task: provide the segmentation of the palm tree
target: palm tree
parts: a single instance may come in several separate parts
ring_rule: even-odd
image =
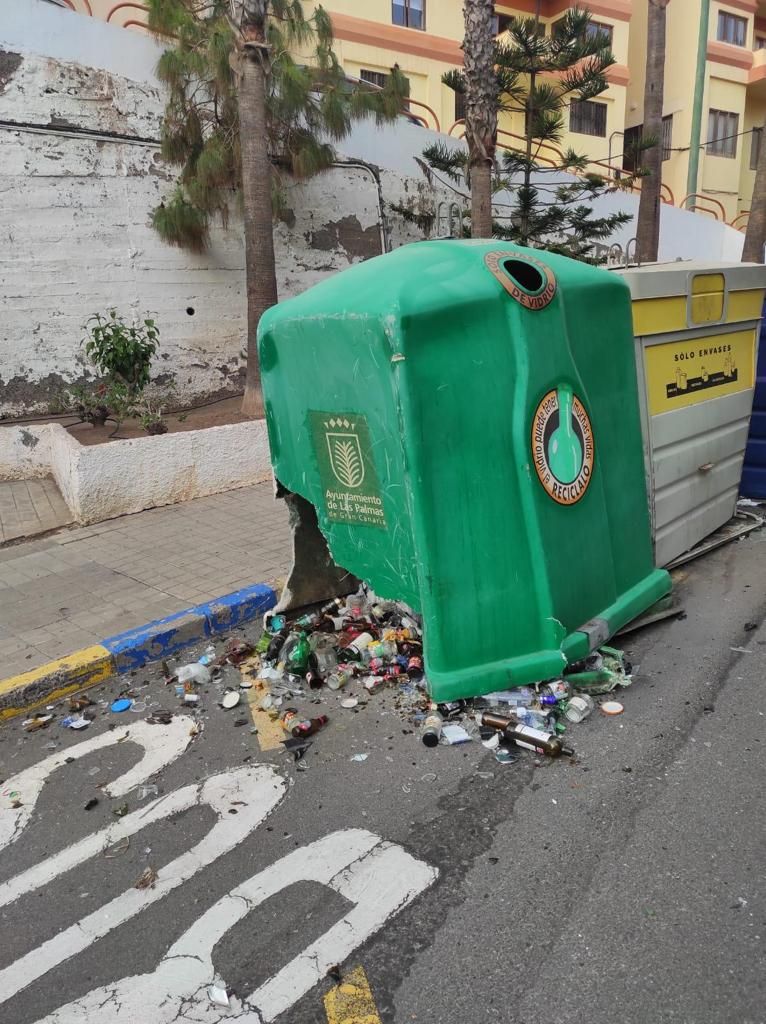
[[[158,74],[169,89],[162,130],[163,158],[181,167],[178,186],[173,196],[153,211],[152,224],[166,242],[200,251],[207,245],[210,216],[217,214],[226,219],[234,190],[241,191],[246,261],[247,316],[247,366],[243,413],[254,418],[264,415],[257,350],[257,328],[263,312],[278,301],[272,222],[285,209],[282,172],[303,179],[330,167],[337,158],[332,143],[348,136],[354,119],[373,116],[379,123],[399,116],[407,89],[407,79],[394,67],[384,89],[349,82],[332,49],[332,21],[321,6],[306,17],[300,0],[148,0],[150,28],[175,42],[159,59]],[[309,53],[305,63],[292,57],[295,52]]]
[[[648,21],[646,75],[644,97],[642,181],[637,226],[637,254],[640,262],[654,262],[658,257],[660,221],[663,146],[657,143],[662,141],[662,111],[663,107],[667,0],[648,0]]]
[[[742,257],[743,262],[764,263],[764,247],[766,243],[766,121],[761,129],[759,153],[749,218],[746,231]]]
[[[494,0],[464,0],[465,37],[463,44],[464,58],[466,111],[465,126],[469,157],[471,196],[471,233],[473,237],[492,237],[492,176],[497,138],[498,86],[495,71],[495,37],[493,31]]]

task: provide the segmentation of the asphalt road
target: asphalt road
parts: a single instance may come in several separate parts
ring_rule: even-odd
[[[210,692],[200,715],[204,730],[153,779],[163,800],[192,783],[270,764],[281,787],[275,809],[228,851],[216,846],[208,864],[176,872],[176,886],[161,894],[176,861],[221,821],[230,831],[243,815],[254,814],[252,777],[218,814],[203,802],[135,830],[129,841],[64,870],[64,850],[116,821],[112,810],[128,801],[129,816],[152,803],[134,791],[111,800],[102,787],[137,763],[141,752],[130,736],[57,768],[46,782],[23,835],[1,852],[0,884],[52,857],[52,873],[32,875],[32,890],[0,908],[0,1023],[118,1022],[257,1020],[252,1002],[216,1009],[203,986],[193,995],[174,994],[180,965],[205,958],[171,953],[166,980],[149,983],[166,952],[191,928],[190,948],[200,949],[229,893],[273,864],[284,888],[262,897],[241,896],[237,920],[216,935],[210,957],[217,977],[239,1000],[256,991],[289,1004],[279,1021],[302,1024],[327,1021],[323,998],[333,981],[277,993],[266,983],[316,940],[315,964],[340,949],[344,969],[363,965],[383,1022],[562,1022],[652,1024],[760,1024],[766,1020],[765,975],[764,793],[766,530],[683,567],[676,584],[688,616],[635,633],[624,645],[638,668],[621,717],[594,716],[568,733],[578,753],[574,761],[542,762],[524,753],[515,765],[501,766],[479,743],[426,750],[390,695],[374,695],[363,709],[343,711],[334,695],[322,694],[331,725],[314,739],[301,772],[288,754],[262,753],[239,708],[225,713]],[[103,713],[80,735],[56,726],[28,736],[17,722],[0,730],[0,777],[4,780],[113,729],[133,726],[144,716]],[[339,832],[331,857],[350,857],[362,829],[392,844],[359,882],[351,867],[335,888],[310,877],[323,857],[310,843]],[[152,699],[177,707],[155,672],[146,671],[130,681]],[[112,900],[103,938],[82,940],[84,919]],[[158,872],[157,890],[132,888],[147,866]],[[127,684],[124,678],[99,689],[96,699],[111,699]],[[341,924],[359,903],[372,925]],[[145,900],[123,924],[113,924],[131,900]],[[72,1003],[104,989],[87,1014]],[[386,910],[385,890],[398,885],[405,895]],[[50,957],[56,965],[20,988]]]

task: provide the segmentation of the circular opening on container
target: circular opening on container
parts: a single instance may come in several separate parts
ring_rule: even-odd
[[[519,259],[509,259],[504,261],[503,265],[506,272],[516,285],[529,294],[536,294],[542,291],[546,284],[546,280],[542,272],[535,265]]]
[[[186,311],[187,315],[192,316],[195,314],[195,308],[190,306],[186,308]]]

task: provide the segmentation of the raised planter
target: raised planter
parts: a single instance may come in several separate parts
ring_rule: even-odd
[[[267,479],[270,474],[270,459],[265,421],[249,421],[201,429],[83,446],[59,424],[0,427],[0,479],[25,479],[53,476],[77,523],[88,524],[123,515],[253,484]]]

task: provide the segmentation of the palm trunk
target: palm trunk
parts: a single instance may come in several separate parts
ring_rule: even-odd
[[[742,258],[743,262],[751,262],[764,263],[764,246],[766,242],[766,120],[761,132],[760,147],[753,192],[750,208],[750,214],[746,230]]]
[[[495,42],[492,30],[493,0],[464,0],[465,39],[463,44],[466,87],[466,137],[468,145],[471,182],[471,237],[492,238],[492,170],[494,163],[497,133],[497,86],[494,65]]]
[[[265,93],[265,73],[258,47],[245,43],[243,69],[239,92],[239,113],[246,266],[247,310],[247,369],[245,391],[242,406],[243,413],[252,418],[261,418],[264,412],[257,344],[257,328],[263,312],[278,301],[273,234],[271,195],[271,165],[268,150]]]
[[[666,8],[668,0],[648,0],[648,27],[643,129],[644,137],[657,137],[657,144],[642,154],[642,165],[647,174],[642,178],[637,227],[637,253],[640,262],[654,262],[658,257],[661,203],[662,157],[662,118],[664,83],[666,21]]]

